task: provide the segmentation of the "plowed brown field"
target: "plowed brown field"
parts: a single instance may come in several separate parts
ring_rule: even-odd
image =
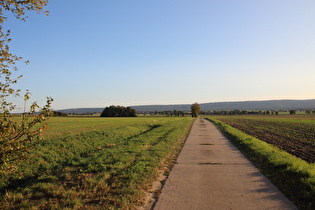
[[[276,117],[274,118],[270,117],[266,118],[260,117],[238,117],[235,116],[231,117],[217,117],[217,119],[246,133],[266,142],[274,145],[288,152],[289,153],[307,161],[307,162],[314,163],[315,161],[315,120],[314,116],[297,117],[289,116],[285,118],[281,117]]]

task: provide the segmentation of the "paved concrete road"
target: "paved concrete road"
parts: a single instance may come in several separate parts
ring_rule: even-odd
[[[243,156],[241,152],[237,149],[207,120],[197,119],[194,124],[190,134],[180,155],[164,186],[156,204],[154,210],[179,210],[226,209],[251,209],[255,210],[260,209],[297,209],[282,193]]]

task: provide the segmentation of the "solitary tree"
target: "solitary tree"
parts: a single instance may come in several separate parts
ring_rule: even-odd
[[[28,150],[40,137],[42,130],[46,126],[42,123],[46,120],[46,116],[50,113],[50,110],[52,99],[47,97],[47,102],[45,106],[41,107],[35,102],[31,105],[28,114],[24,113],[20,118],[14,117],[14,120],[11,114],[16,106],[14,103],[10,102],[10,98],[20,96],[20,90],[14,88],[14,84],[23,76],[14,77],[13,72],[17,71],[16,63],[23,60],[22,58],[15,55],[10,52],[9,44],[11,40],[10,37],[10,31],[3,31],[3,25],[7,19],[4,12],[7,11],[6,15],[11,12],[16,18],[26,22],[26,12],[28,11],[45,12],[48,16],[48,11],[43,11],[43,7],[48,4],[48,0],[0,0],[0,95],[0,176],[5,175],[11,171],[14,171],[17,162],[25,158]],[[28,101],[30,98],[30,94],[27,90],[24,96],[24,101]],[[39,124],[43,126],[35,126]],[[35,114],[36,111],[40,114]]]
[[[199,104],[197,103],[195,103],[191,105],[191,109],[192,117],[197,117],[199,114],[201,109],[200,108]]]

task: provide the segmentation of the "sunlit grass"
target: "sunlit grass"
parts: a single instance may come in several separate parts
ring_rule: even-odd
[[[162,118],[147,118],[51,118],[48,124],[50,129],[45,133],[46,139],[39,144],[30,152],[28,160],[20,165],[17,174],[13,174],[0,182],[1,197],[0,208],[13,208],[18,209],[22,208],[61,209],[78,209],[82,208],[95,209],[103,208],[107,209],[132,208],[143,204],[145,191],[148,190],[164,163],[177,152],[191,127],[193,119],[184,117]]]

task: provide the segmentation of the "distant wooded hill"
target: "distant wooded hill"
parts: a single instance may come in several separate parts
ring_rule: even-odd
[[[284,110],[315,110],[315,98],[310,100],[280,100],[258,101],[252,101],[230,102],[223,102],[205,103],[201,103],[200,106],[202,111],[215,111],[238,110],[249,110],[253,111],[260,110],[273,110],[277,111]],[[151,112],[158,111],[156,112],[177,110],[180,111],[190,111],[191,104],[184,104],[180,105],[152,105],[130,106],[138,112]],[[105,107],[101,108],[83,108],[69,109],[57,110],[57,111],[69,114],[86,114],[101,113]]]

